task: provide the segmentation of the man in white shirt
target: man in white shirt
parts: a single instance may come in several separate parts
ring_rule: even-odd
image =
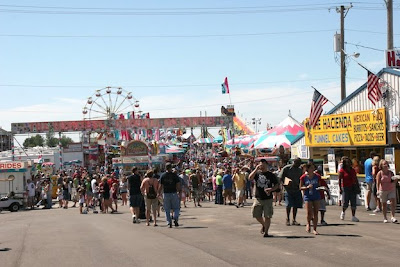
[[[93,179],[91,181],[91,185],[93,196],[93,211],[94,213],[98,213],[96,209],[96,205],[100,204],[99,203],[99,184],[98,179],[99,179],[97,175],[93,175]]]
[[[34,205],[35,189],[36,189],[35,184],[30,180],[32,179],[28,179],[27,182],[27,186],[26,190],[28,194],[28,207],[31,207],[29,208],[34,209]]]

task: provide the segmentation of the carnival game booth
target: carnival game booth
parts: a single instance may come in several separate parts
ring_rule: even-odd
[[[400,101],[399,97],[400,71],[386,68],[378,72],[379,82],[379,88],[383,97],[373,104],[368,95],[368,82],[365,83],[333,108],[325,115],[320,117],[315,127],[311,128],[308,123],[308,119],[305,120],[305,133],[292,143],[292,157],[311,158],[320,158],[324,159],[325,176],[329,177],[329,183],[332,199],[336,202],[339,196],[338,175],[338,167],[341,156],[346,156],[353,160],[353,167],[359,171],[358,179],[361,184],[365,181],[364,168],[364,163],[372,150],[388,161],[390,169],[397,175],[400,171],[400,146],[399,133]],[[364,197],[365,189],[362,185],[358,201],[360,205],[365,205]],[[373,199],[369,207],[374,208]]]
[[[144,174],[148,169],[151,164],[152,169],[157,167],[161,170],[165,164],[165,162],[171,158],[171,156],[166,154],[157,154],[156,146],[152,144],[148,146],[145,142],[136,140],[128,143],[125,147],[121,145],[121,157],[112,159],[112,163],[113,167],[122,167],[125,173],[131,173],[131,171],[134,166],[138,168],[139,172]]]
[[[7,162],[0,162],[0,197],[6,195],[12,191],[18,196],[22,197],[26,190],[25,189],[27,180],[31,178],[30,171],[31,173],[31,165],[29,162],[13,161]]]

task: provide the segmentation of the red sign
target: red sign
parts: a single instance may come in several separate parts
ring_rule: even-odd
[[[0,163],[0,168],[1,170],[12,169],[20,169],[24,167],[24,164],[21,162],[3,162],[5,163]]]
[[[120,130],[133,129],[143,129],[166,128],[200,127],[202,126],[209,127],[226,127],[233,124],[231,116],[217,116],[215,117],[193,117],[171,118],[143,119],[124,119],[108,121],[102,120],[67,121],[47,122],[38,122],[16,123],[11,123],[11,130],[13,134],[38,133],[45,133],[50,131],[57,132],[73,132],[86,131],[103,132],[107,129],[116,129]]]
[[[389,68],[400,68],[400,50],[387,50],[386,53],[386,66]]]

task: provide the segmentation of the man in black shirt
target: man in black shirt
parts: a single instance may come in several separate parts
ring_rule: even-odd
[[[161,175],[160,179],[159,194],[163,191],[164,192],[163,196],[164,200],[163,204],[166,215],[166,217],[169,227],[172,228],[171,212],[170,214],[171,208],[174,212],[174,223],[176,227],[180,226],[178,222],[180,210],[180,201],[179,197],[181,189],[180,179],[177,174],[172,171],[172,166],[169,162],[166,165],[166,172]]]
[[[268,233],[273,212],[273,196],[272,192],[278,189],[279,184],[277,178],[272,172],[268,171],[268,165],[266,160],[262,159],[260,163],[249,176],[249,180],[254,180],[256,189],[255,194],[255,198],[252,208],[252,212],[253,216],[262,226],[261,233],[266,237],[272,237]]]
[[[128,185],[130,197],[130,209],[132,216],[133,223],[140,223],[140,207],[142,203],[143,199],[140,188],[142,182],[142,178],[141,177],[138,173],[137,167],[133,167],[132,171],[132,175],[128,176]]]

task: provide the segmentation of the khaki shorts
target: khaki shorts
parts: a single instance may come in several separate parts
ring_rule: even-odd
[[[238,198],[243,197],[244,193],[244,190],[236,190],[236,198]]]
[[[255,199],[252,208],[252,212],[253,218],[260,218],[264,216],[266,218],[272,218],[273,214],[273,207],[272,202],[273,204],[273,200],[272,198],[270,199],[263,200],[259,199]]]
[[[158,207],[158,198],[152,199],[148,199],[146,195],[145,197],[146,209],[150,209],[152,211],[156,211]]]
[[[380,198],[382,202],[386,202],[391,199],[395,199],[396,197],[396,192],[394,191],[379,191],[378,197]]]
[[[233,196],[232,195],[232,189],[227,189],[223,190],[223,197]]]
[[[373,182],[367,182],[365,183],[366,185],[366,190],[368,191],[372,191],[373,189]]]

